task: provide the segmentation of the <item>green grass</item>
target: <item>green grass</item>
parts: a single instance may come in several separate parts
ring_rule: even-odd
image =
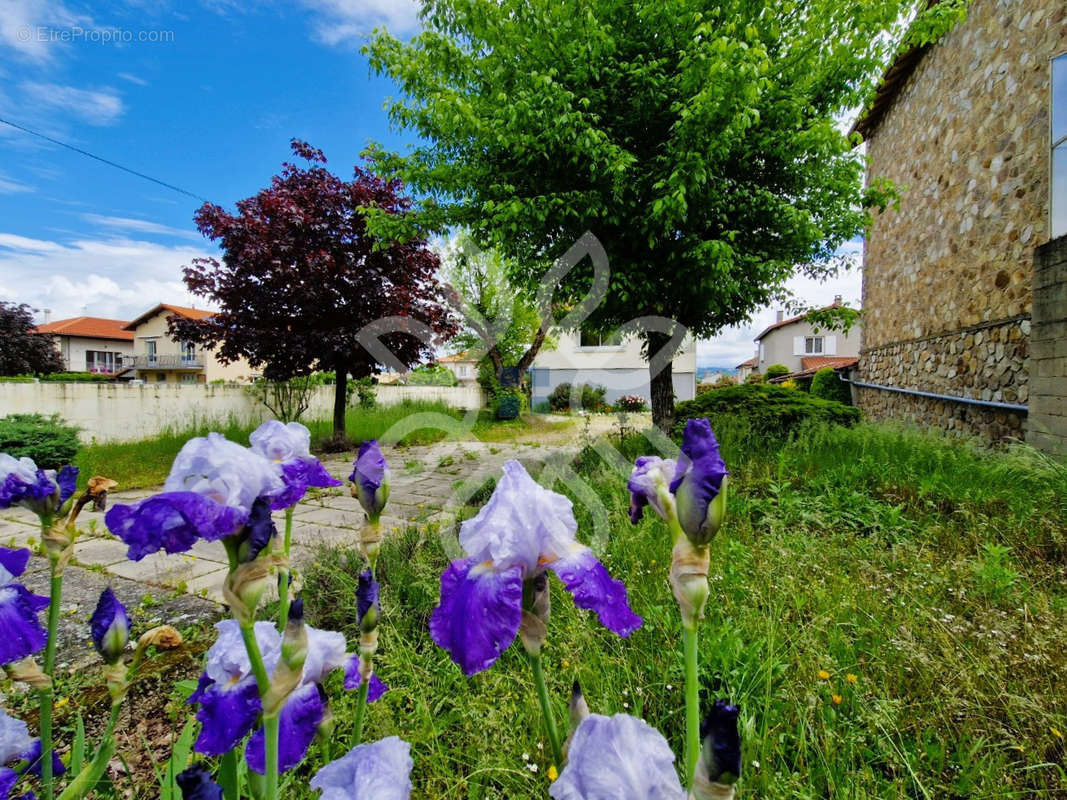
[[[1024,449],[993,453],[941,437],[881,426],[807,429],[777,452],[767,447],[742,422],[721,420],[717,426],[732,475],[729,519],[713,545],[712,594],[700,636],[704,699],[727,696],[742,706],[745,769],[742,798],[967,798],[1064,797],[1067,723],[1067,589],[1062,536],[1067,519],[1067,470]],[[431,641],[426,628],[447,559],[438,535],[412,530],[386,540],[381,557],[383,620],[377,670],[393,689],[368,712],[368,738],[398,734],[413,744],[415,795],[430,798],[546,797],[548,758],[530,675],[518,644],[489,671],[467,679]],[[594,712],[639,714],[662,731],[680,753],[683,721],[680,627],[666,580],[671,546],[658,518],[629,525],[624,478],[595,455],[579,461],[579,474],[603,505],[612,534],[600,555],[613,574],[625,581],[644,628],[622,641],[577,610],[555,579],[545,667],[561,723],[572,680],[580,680]],[[309,621],[354,637],[356,552],[324,548],[304,581]],[[334,755],[346,749],[355,695],[334,692]],[[325,755],[317,744],[310,761],[291,777],[287,797],[306,798],[306,779]],[[593,512],[576,498],[581,536],[591,531]],[[628,456],[642,449],[636,438],[625,443]]]
[[[82,448],[75,459],[75,465],[79,467],[83,481],[92,475],[105,475],[117,481],[121,490],[159,486],[165,479],[175,456],[188,439],[216,431],[237,442],[247,445],[249,434],[257,427],[231,419],[225,422],[199,424],[180,430],[170,430],[150,439],[132,442],[92,443]],[[390,441],[400,440],[407,444],[425,444],[445,438],[445,430],[433,427],[444,417],[454,420],[461,418],[461,413],[443,404],[408,402],[392,406],[382,406],[371,409],[349,408],[346,417],[347,438],[356,443],[375,438],[384,438]],[[312,433],[312,449],[317,452],[321,443],[333,433],[331,420],[302,420]],[[413,427],[416,414],[422,414],[423,427]]]

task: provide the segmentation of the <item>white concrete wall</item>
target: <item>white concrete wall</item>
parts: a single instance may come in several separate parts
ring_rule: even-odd
[[[169,428],[181,430],[202,422],[225,421],[232,417],[244,422],[257,422],[266,419],[269,412],[250,395],[242,385],[180,385],[171,383],[135,385],[112,383],[0,383],[0,416],[15,413],[59,414],[62,418],[82,429],[81,438],[85,441],[132,441],[153,436]],[[439,401],[460,409],[481,408],[485,403],[480,386],[376,386],[377,399],[383,405],[396,405],[406,400]],[[334,386],[317,388],[304,419],[325,419],[332,415]]]

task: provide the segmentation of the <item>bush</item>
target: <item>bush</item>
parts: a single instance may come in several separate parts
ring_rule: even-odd
[[[425,385],[456,386],[459,381],[451,370],[440,364],[428,364],[417,367],[411,371],[406,382],[411,385]]]
[[[113,375],[99,373],[81,372],[60,372],[43,375],[38,379],[42,382],[109,382],[115,379]]]
[[[67,425],[57,414],[49,417],[39,414],[12,414],[0,419],[0,451],[17,458],[30,457],[40,469],[57,469],[73,462],[80,446],[77,436],[78,428]]]
[[[587,411],[602,411],[608,409],[605,400],[606,388],[598,385],[581,384],[579,387],[581,408]],[[557,385],[549,396],[549,404],[554,411],[566,411],[571,409],[571,397],[573,388],[571,383],[562,383]]]
[[[369,377],[364,377],[355,381],[356,392],[358,396],[358,404],[361,409],[366,410],[372,409],[376,406],[377,400],[373,380]]]
[[[676,408],[677,433],[683,429],[685,421],[691,418],[725,416],[746,421],[757,436],[779,439],[786,439],[807,422],[822,424],[851,425],[860,419],[859,409],[836,402],[813,397],[809,394],[773,385],[744,385],[725,388],[699,396],[693,400],[679,403]]]
[[[616,410],[635,412],[645,411],[646,403],[643,397],[636,395],[627,395],[619,398],[616,406]]]
[[[35,382],[35,378],[31,375],[16,375],[14,376],[0,376],[0,383],[31,383]]]
[[[494,405],[496,418],[502,420],[515,419],[520,415],[522,407],[523,395],[520,389],[516,388],[500,388],[497,393],[494,400]]]
[[[764,377],[761,373],[755,372],[751,372],[747,377],[745,381],[746,384],[762,384],[764,381]]]
[[[790,374],[792,370],[784,364],[777,363],[779,364],[773,364],[767,367],[764,373],[765,379],[769,381],[775,378]]]
[[[810,390],[812,396],[835,401],[850,405],[852,401],[850,385],[841,379],[832,367],[824,367],[816,372],[812,379]]]

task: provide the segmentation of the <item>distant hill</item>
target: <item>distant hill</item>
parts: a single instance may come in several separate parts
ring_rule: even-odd
[[[738,372],[737,368],[712,365],[698,365],[696,372],[696,381],[699,383],[708,380],[714,380],[714,376],[721,374],[732,376],[736,375]]]

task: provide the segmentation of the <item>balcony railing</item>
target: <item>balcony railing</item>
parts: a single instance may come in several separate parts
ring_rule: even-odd
[[[140,369],[202,369],[204,365],[203,359],[199,356],[193,356],[174,354],[161,354],[155,356],[143,355],[137,355],[132,358],[132,366]],[[129,367],[131,359],[127,358],[123,363]]]

